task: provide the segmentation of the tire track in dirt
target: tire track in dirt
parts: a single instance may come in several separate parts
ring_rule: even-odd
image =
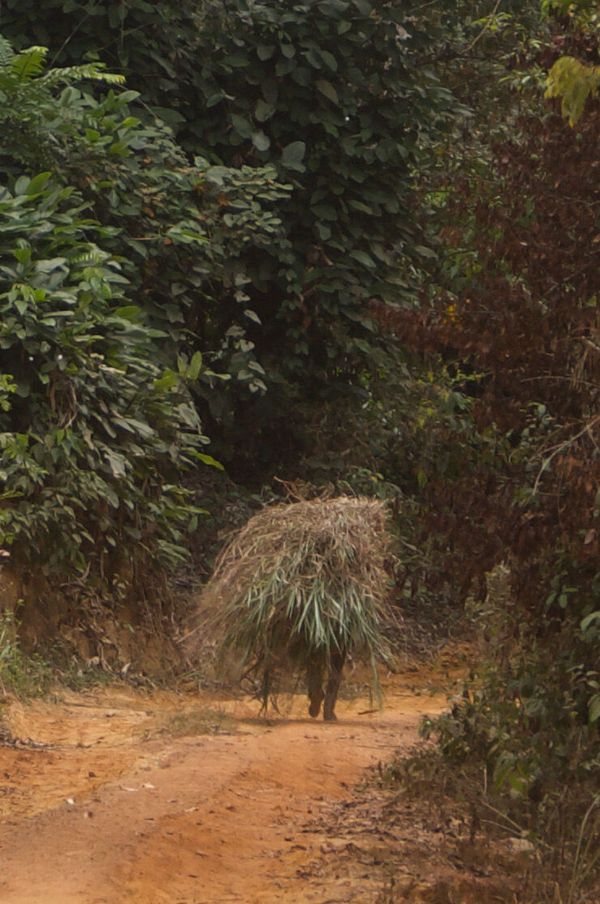
[[[289,715],[269,723],[256,719],[256,705],[205,697],[181,699],[167,693],[150,698],[121,692],[116,699],[108,692],[60,703],[17,707],[12,720],[24,736],[44,740],[60,737],[62,750],[0,750],[0,783],[6,775],[5,819],[0,828],[0,900],[5,904],[209,904],[319,901],[302,877],[302,870],[319,852],[303,826],[349,793],[369,765],[391,758],[394,749],[414,743],[421,715],[444,708],[445,696],[417,696],[403,683],[389,688],[384,712],[357,715],[369,706],[364,700],[339,704],[340,722],[324,724],[301,717],[306,701],[290,697]],[[166,734],[174,714],[197,714],[216,706],[232,732],[173,738]],[[69,734],[86,738],[87,747],[68,746]]]

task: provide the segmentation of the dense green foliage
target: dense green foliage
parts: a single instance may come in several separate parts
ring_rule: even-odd
[[[31,530],[35,543],[18,546],[20,556],[83,562],[94,542],[98,561],[116,544],[122,557],[159,545],[172,561],[180,555],[181,528],[191,515],[176,477],[194,457],[211,464],[213,457],[189,448],[191,439],[204,444],[198,414],[206,426],[219,458],[241,464],[251,481],[309,444],[312,420],[322,398],[337,399],[352,389],[365,400],[368,370],[381,367],[384,344],[369,315],[373,301],[414,306],[420,266],[433,254],[421,241],[412,193],[414,167],[426,159],[434,138],[450,115],[452,99],[425,63],[431,40],[421,19],[390,4],[326,0],[277,6],[237,2],[176,7],[161,3],[160,17],[144,2],[114,8],[58,3],[41,15],[37,4],[3,4],[2,27],[20,47],[34,39],[49,45],[52,63],[101,61],[45,71],[46,52],[38,46],[14,56],[5,43],[4,143],[0,164],[9,194],[48,172],[47,190],[72,199],[72,207],[57,206],[42,230],[55,258],[78,261],[84,242],[92,244],[103,311],[95,311],[90,331],[106,320],[132,344],[110,342],[110,366],[147,383],[149,400],[135,387],[111,400],[103,414],[88,405],[95,429],[89,437],[80,379],[90,403],[96,354],[107,354],[98,340],[76,341],[90,353],[86,362],[39,331],[37,318],[25,338],[50,359],[41,361],[11,346],[3,357],[7,446],[31,429],[46,448],[46,430],[60,429],[53,474],[46,461],[37,482],[21,486],[19,503],[7,505],[5,545],[22,535],[31,516],[43,521],[50,509],[62,512],[61,544],[43,543],[60,534]],[[102,67],[120,68],[142,93],[92,88],[89,81],[119,82]],[[60,354],[60,368],[64,413],[54,414],[50,363]],[[110,492],[99,478],[97,461],[83,444],[74,454],[68,444],[82,431],[103,461]],[[137,428],[128,430],[111,422],[135,399]],[[31,216],[45,212],[46,195],[20,188],[31,201]],[[63,499],[57,475],[66,476],[63,455],[72,465],[73,483]],[[97,504],[78,487],[81,458]],[[60,285],[63,263],[48,268],[48,286]],[[16,465],[6,492],[12,494],[22,477]],[[68,283],[90,276],[68,267]],[[142,492],[156,508],[140,513]],[[31,250],[34,267],[50,250]],[[58,217],[66,217],[73,235],[60,231]],[[156,114],[178,127],[179,142]],[[19,407],[6,395],[14,383],[17,388]],[[46,418],[43,429],[33,417],[34,411]],[[132,351],[150,367],[132,363]],[[19,249],[7,243],[9,259]],[[100,428],[106,448],[95,441]]]
[[[178,540],[177,524],[187,523],[180,491],[158,475],[186,458],[199,433],[196,415],[152,362],[153,332],[138,320],[137,309],[127,304],[127,282],[116,259],[99,245],[103,231],[85,216],[81,196],[52,182],[48,173],[31,179],[22,175],[1,197],[0,263],[2,324],[0,338],[5,385],[1,442],[5,501],[14,500],[2,512],[2,543],[14,544],[16,553],[55,563],[64,557],[83,568],[92,550],[100,555],[126,540],[152,552],[148,539],[153,534],[164,552],[175,550],[168,540]]]
[[[19,47],[27,47],[33,42],[51,48],[51,63],[69,65],[101,60],[113,71],[124,75],[130,87],[147,92],[155,109],[172,124],[184,123],[186,107],[193,95],[191,88],[198,62],[194,55],[194,41],[200,19],[202,3],[197,0],[161,0],[158,4],[145,0],[131,0],[117,4],[95,0],[47,0],[42,10],[36,0],[3,0],[1,15],[3,32]]]
[[[3,41],[0,85],[5,97],[0,165],[4,181],[0,234],[2,322],[1,332],[3,481],[2,545],[12,545],[14,558],[62,568],[68,563],[84,569],[93,556],[95,574],[108,576],[129,561],[137,567],[148,557],[171,565],[183,556],[183,530],[192,527],[198,513],[178,483],[182,469],[197,461],[214,463],[199,447],[207,442],[186,385],[210,387],[234,376],[253,387],[262,369],[251,370],[251,343],[243,344],[243,331],[230,320],[230,335],[217,335],[213,361],[229,365],[221,380],[203,363],[186,321],[193,298],[211,299],[211,287],[226,280],[227,261],[254,242],[267,241],[280,223],[268,209],[286,190],[276,187],[271,170],[211,168],[202,160],[191,166],[166,128],[157,123],[145,125],[129,114],[127,105],[138,95],[112,92],[98,100],[69,83],[85,80],[117,81],[94,65],[44,72],[44,50],[36,48],[15,55]],[[236,205],[225,230],[223,211],[231,202]],[[239,317],[253,315],[244,307]]]
[[[168,480],[187,459],[202,438],[196,413],[179,389],[179,381],[168,382],[154,358],[155,332],[145,324],[127,295],[130,288],[121,263],[109,249],[116,232],[95,222],[80,192],[48,171],[29,178],[41,162],[58,170],[58,160],[68,152],[76,131],[69,116],[75,107],[68,100],[78,93],[71,88],[56,101],[53,90],[64,82],[100,77],[96,67],[43,73],[44,51],[35,48],[15,56],[5,42],[1,43],[0,86],[5,100],[1,164],[5,180],[1,197],[0,254],[1,304],[0,351],[2,366],[2,469],[4,505],[0,524],[2,545],[13,545],[16,559],[83,567],[92,553],[103,570],[105,557],[122,544],[151,556],[160,550],[169,561],[176,557],[182,529],[193,513],[180,489]]]
[[[283,340],[289,352],[284,371],[300,370],[317,385],[370,349],[367,302],[374,297],[393,304],[414,303],[414,267],[410,256],[429,255],[428,249],[415,247],[417,230],[410,200],[410,172],[451,100],[431,69],[417,69],[419,51],[427,39],[412,19],[410,36],[402,24],[409,14],[383,3],[375,15],[370,4],[335,2],[283,4],[284,13],[265,3],[246,4],[233,2],[207,5],[200,38],[204,62],[198,85],[206,103],[193,120],[199,136],[221,160],[260,163],[273,160],[282,175],[294,180],[296,191],[286,210],[286,229],[292,251],[260,262],[260,276],[253,281],[254,291],[268,288],[270,298],[261,302],[267,327],[263,341],[269,349],[274,340]],[[360,48],[369,46],[368,58],[361,59]]]
[[[307,415],[302,402],[338,395],[359,382],[380,342],[369,314],[373,298],[397,305],[415,305],[419,273],[433,253],[423,242],[412,195],[414,169],[424,166],[435,135],[444,127],[456,106],[427,60],[438,32],[413,3],[400,7],[382,0],[307,0],[274,4],[237,1],[179,5],[160,3],[160,18],[141,0],[114,9],[90,2],[84,12],[67,1],[53,4],[63,15],[39,16],[36,3],[7,3],[4,28],[20,43],[33,37],[50,44],[61,62],[97,57],[126,73],[129,86],[141,88],[143,100],[174,124],[189,154],[201,153],[215,163],[234,167],[274,165],[280,181],[293,183],[291,198],[281,209],[283,228],[259,252],[249,247],[227,273],[232,291],[212,292],[218,302],[209,323],[198,307],[189,315],[203,351],[217,347],[232,325],[231,300],[242,300],[255,315],[242,340],[254,343],[268,394],[256,393],[252,404],[247,393],[230,386],[226,398],[211,396],[202,408],[221,456],[255,475],[258,457],[271,467],[307,443]],[[298,414],[292,422],[287,415],[292,404]]]

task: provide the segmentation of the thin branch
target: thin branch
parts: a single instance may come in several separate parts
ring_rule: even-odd
[[[501,4],[502,0],[497,0],[493,10],[487,18],[487,20],[482,30],[475,38],[466,48],[466,52],[470,52],[476,45],[483,36],[484,36],[491,26],[492,22],[496,15],[498,11]]]
[[[590,432],[597,423],[600,422],[600,415],[595,417],[588,423],[576,434],[558,445],[554,450],[543,462],[534,483],[533,490],[533,495],[537,494],[538,488],[544,473],[556,456],[572,445],[585,434]]]
[[[70,34],[66,38],[56,52],[49,63],[50,67],[53,67],[61,54],[84,24],[88,20],[99,4],[100,0],[97,0],[96,4],[79,20]]]

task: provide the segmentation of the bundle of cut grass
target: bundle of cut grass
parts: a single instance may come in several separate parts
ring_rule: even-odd
[[[239,664],[254,664],[263,671],[265,699],[269,692],[269,679],[279,672],[308,667],[316,662],[328,665],[333,655],[352,651],[373,661],[390,657],[382,628],[389,617],[386,596],[389,580],[384,564],[389,545],[386,510],[383,503],[369,498],[340,497],[335,499],[307,501],[269,506],[250,519],[246,526],[233,537],[220,556],[213,575],[202,596],[201,607],[218,613],[216,618],[222,629],[224,650],[233,650]]]

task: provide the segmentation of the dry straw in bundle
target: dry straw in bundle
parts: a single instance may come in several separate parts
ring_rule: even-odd
[[[221,629],[224,650],[234,651],[239,665],[255,664],[265,671],[292,670],[320,658],[327,663],[332,652],[338,650],[351,651],[370,660],[389,658],[389,652],[382,628],[389,617],[386,597],[389,581],[385,566],[389,543],[386,508],[382,502],[368,498],[341,497],[269,506],[256,515],[236,534],[223,551],[201,599],[201,608],[213,612]]]

